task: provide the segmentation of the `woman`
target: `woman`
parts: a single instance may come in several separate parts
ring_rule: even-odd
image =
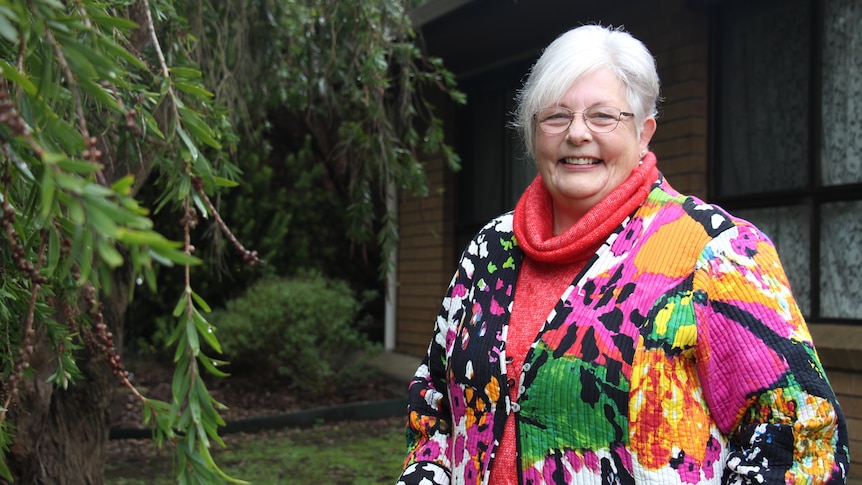
[[[654,60],[644,45],[623,31],[584,25],[565,34],[551,44],[536,63],[519,96],[517,124],[540,172],[513,210],[487,224],[466,248],[442,305],[428,353],[410,385],[408,454],[399,484],[678,483],[845,483],[849,455],[845,422],[771,242],[756,227],[715,207],[676,192],[658,171],[648,144],[655,131],[659,83]]]

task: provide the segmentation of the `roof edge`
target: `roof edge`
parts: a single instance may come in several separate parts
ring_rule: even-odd
[[[446,15],[451,12],[475,0],[428,0],[426,3],[408,12],[410,18],[414,28],[419,28]]]

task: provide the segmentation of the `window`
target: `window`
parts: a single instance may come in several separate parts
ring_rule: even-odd
[[[714,159],[711,192],[711,199],[761,228],[775,243],[800,306],[810,322],[862,323],[862,28],[862,0],[788,0],[783,1],[727,2],[717,10],[717,37]]]
[[[455,248],[459,254],[480,228],[496,216],[513,209],[523,191],[538,173],[534,162],[525,153],[523,145],[516,131],[510,127],[515,95],[522,79],[531,64],[517,62],[510,66],[480,74],[458,82],[467,95],[468,107],[463,110],[463,116],[459,123],[458,144],[457,149],[462,158],[462,172],[457,175],[456,243]]]

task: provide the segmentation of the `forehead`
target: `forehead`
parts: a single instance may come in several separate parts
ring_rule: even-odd
[[[580,76],[564,91],[557,103],[563,106],[581,108],[605,104],[617,105],[625,100],[625,91],[622,83],[616,75],[607,69],[599,69]]]

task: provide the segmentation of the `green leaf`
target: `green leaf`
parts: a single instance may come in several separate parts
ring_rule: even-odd
[[[225,365],[229,363],[225,361],[213,359],[203,354],[199,355],[199,360],[203,366],[209,373],[213,375],[221,378],[230,376],[230,374],[221,370],[216,366]]]
[[[191,160],[193,162],[197,160],[200,154],[198,148],[185,131],[180,125],[176,125],[176,130],[187,149],[188,149]]]
[[[135,178],[133,174],[129,174],[121,178],[111,185],[111,190],[124,195],[129,196],[131,195],[131,188],[133,187]]]
[[[193,311],[192,316],[197,330],[207,344],[214,350],[220,354],[222,353],[221,345],[215,335],[215,328],[204,319],[198,311]]]
[[[77,243],[73,242],[72,250],[77,256],[76,260],[79,266],[80,277],[76,283],[77,285],[81,285],[89,279],[90,273],[92,266],[92,256],[93,248],[92,233],[89,231],[84,231],[81,238]]]
[[[48,232],[49,236],[48,247],[48,252],[47,263],[44,269],[47,275],[51,275],[57,266],[60,258],[61,248],[61,244],[57,230],[51,228]]]
[[[110,268],[116,268],[122,265],[124,260],[121,254],[108,242],[99,240],[97,251],[102,259]]]
[[[161,131],[155,119],[150,112],[144,111],[142,114],[144,118],[146,128],[151,132],[153,136],[163,140],[165,139],[165,135]]]
[[[120,17],[108,15],[101,12],[92,12],[89,16],[92,21],[104,27],[114,28],[125,31],[129,31],[137,29],[140,25],[128,19]]]
[[[95,99],[113,111],[123,113],[124,111],[113,95],[100,85],[93,82],[89,79],[83,77],[78,79],[79,86],[83,89]]]
[[[196,79],[201,78],[202,74],[200,70],[191,68],[179,67],[170,67],[169,72],[173,75],[188,79]]]
[[[17,44],[19,40],[19,32],[10,21],[10,19],[14,19],[16,15],[12,10],[4,6],[5,7],[0,7],[0,35],[12,44]],[[2,460],[0,460],[0,466],[6,467]],[[0,473],[2,473],[1,469]]]
[[[131,53],[126,49],[116,43],[111,39],[107,37],[101,37],[99,40],[100,44],[105,50],[106,52],[124,60],[138,69],[145,72],[148,68],[145,63]],[[130,20],[129,23],[134,24]]]
[[[166,248],[152,247],[150,250],[150,255],[161,262],[165,261],[170,263],[166,266],[172,266],[173,264],[188,265],[197,265],[201,263],[201,259],[185,253],[184,251]]]
[[[185,293],[184,293],[179,300],[176,305],[172,313],[173,317],[180,317],[183,313],[187,307],[189,303],[188,299]]]
[[[212,311],[210,307],[202,297],[192,290],[191,294],[194,300],[198,305],[204,312],[209,313]]]
[[[214,177],[215,182],[218,187],[226,187],[228,188],[240,186],[238,182],[221,177]]]
[[[215,95],[203,87],[197,84],[190,83],[179,81],[174,81],[173,86],[180,91],[190,94],[203,99],[211,98]]]
[[[89,161],[77,160],[65,157],[57,163],[57,166],[63,170],[80,174],[88,174],[93,173],[103,168],[99,165]]]
[[[200,342],[194,319],[186,317],[185,322],[185,328],[186,336],[188,340],[188,346],[191,350],[194,356],[197,356],[200,351]]]
[[[207,145],[217,150],[221,150],[221,146],[215,139],[213,130],[203,122],[197,113],[189,109],[180,107],[179,110],[184,126],[188,129],[191,134]],[[194,158],[198,158],[195,154]]]
[[[117,240],[129,245],[147,246],[150,248],[158,248],[171,249],[178,248],[182,246],[181,242],[172,241],[166,238],[157,232],[149,230],[137,230],[125,228],[120,228],[116,236]]]
[[[43,175],[41,189],[41,204],[40,217],[47,220],[50,214],[54,211],[55,201],[55,191],[56,187],[52,175],[52,171],[49,169],[45,169]]]
[[[34,84],[28,79],[26,75],[19,72],[15,67],[0,59],[0,68],[4,77],[11,82],[20,86],[31,96],[38,96],[38,90]]]
[[[87,225],[102,236],[116,238],[119,231],[119,227],[115,221],[100,207],[92,203],[85,203],[84,210],[85,208]]]

